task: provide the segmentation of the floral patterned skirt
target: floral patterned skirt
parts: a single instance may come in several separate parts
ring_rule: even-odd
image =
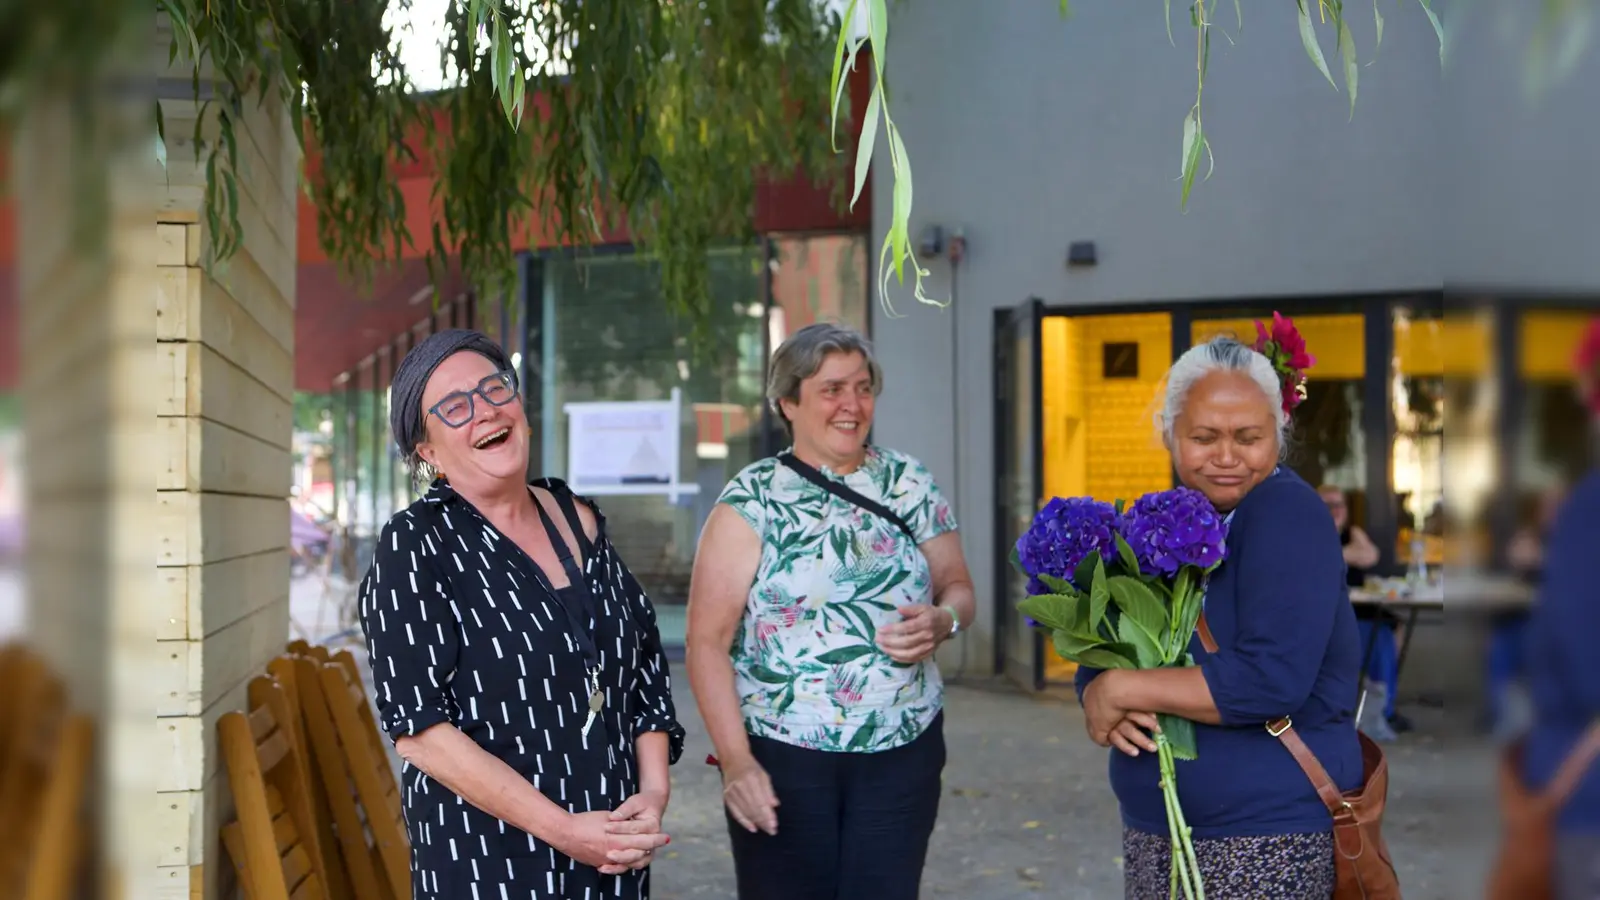
[[[1194,849],[1208,900],[1327,900],[1332,896],[1336,881],[1332,832],[1320,833],[1194,840]],[[1170,884],[1170,849],[1168,837],[1125,828],[1123,839],[1125,900],[1168,900]]]

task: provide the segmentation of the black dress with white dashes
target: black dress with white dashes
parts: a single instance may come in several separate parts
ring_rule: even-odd
[[[360,591],[359,617],[367,642],[380,721],[392,738],[419,733],[439,723],[450,723],[524,777],[556,805],[575,813],[614,809],[639,789],[634,739],[654,730],[669,734],[673,763],[681,755],[684,731],[676,719],[668,672],[651,604],[606,537],[604,516],[586,499],[599,523],[596,541],[589,542],[577,514],[574,495],[562,481],[549,479],[533,483],[554,495],[579,545],[582,582],[557,591],[524,552],[442,481],[385,525]],[[648,869],[610,876],[575,862],[543,841],[478,809],[408,763],[402,770],[403,809],[412,850],[412,898],[463,900],[645,900],[649,895]],[[591,706],[585,649],[598,664],[598,685],[605,703],[585,736],[581,731]],[[566,568],[572,554],[545,519]]]

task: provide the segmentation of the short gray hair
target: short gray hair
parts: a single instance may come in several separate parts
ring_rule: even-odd
[[[1156,425],[1169,444],[1173,441],[1176,420],[1186,404],[1189,393],[1197,382],[1207,375],[1219,371],[1235,371],[1245,373],[1261,388],[1272,410],[1281,452],[1287,452],[1289,419],[1282,407],[1282,383],[1269,358],[1231,336],[1219,336],[1186,350],[1169,369],[1161,408],[1156,414]]]
[[[791,426],[781,409],[780,400],[799,401],[801,383],[816,374],[827,357],[837,353],[862,355],[868,365],[873,393],[880,394],[883,384],[882,370],[875,357],[871,341],[858,331],[843,325],[819,322],[801,328],[782,343],[773,354],[769,365],[766,395],[772,410],[777,413],[786,430],[792,432]]]

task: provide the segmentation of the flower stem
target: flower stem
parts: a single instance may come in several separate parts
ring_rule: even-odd
[[[1177,794],[1175,778],[1175,762],[1170,743],[1163,734],[1157,733],[1155,739],[1157,744],[1163,796],[1165,802],[1170,836],[1172,877],[1169,883],[1169,900],[1177,896],[1177,886],[1181,883],[1185,900],[1204,900],[1204,891],[1192,842],[1191,832],[1184,818]]]

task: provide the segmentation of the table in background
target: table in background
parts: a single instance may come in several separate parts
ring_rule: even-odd
[[[1447,600],[1451,611],[1487,615],[1524,610],[1531,606],[1534,591],[1531,587],[1516,579],[1478,574],[1456,574],[1447,572],[1444,580],[1427,584],[1419,591],[1355,588],[1350,591],[1351,602],[1356,605],[1392,611],[1405,620],[1404,634],[1398,649],[1396,681],[1405,663],[1419,614],[1423,611],[1444,611]],[[1374,626],[1369,635],[1363,653],[1356,721],[1360,722],[1367,696],[1367,680],[1378,634],[1382,630]]]

